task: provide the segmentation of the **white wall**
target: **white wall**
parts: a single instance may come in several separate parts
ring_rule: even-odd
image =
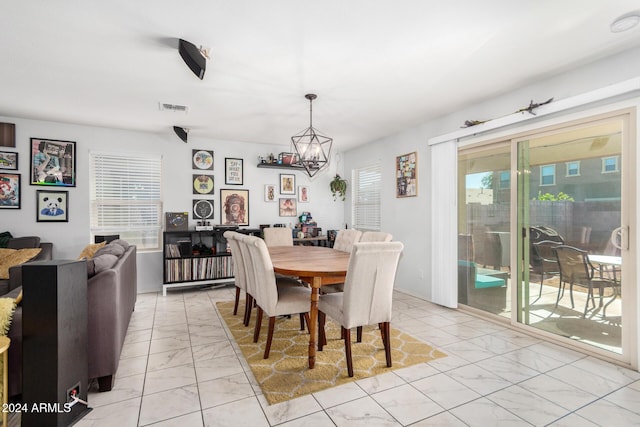
[[[562,74],[509,91],[505,87],[505,94],[468,107],[462,110],[425,123],[397,134],[386,137],[344,153],[344,172],[349,177],[353,169],[376,160],[382,160],[383,200],[381,215],[382,230],[393,234],[394,240],[403,241],[405,248],[397,274],[396,288],[430,301],[432,293],[429,271],[432,267],[430,247],[432,235],[429,201],[431,187],[440,183],[430,182],[429,171],[431,160],[431,151],[427,144],[427,139],[458,130],[466,120],[485,120],[508,115],[528,105],[530,101],[541,102],[553,97],[556,101],[640,76],[640,49],[634,49],[566,72]],[[418,197],[395,199],[395,183],[393,174],[396,156],[413,151],[418,151]],[[349,201],[345,207],[345,220],[351,225],[351,205]],[[457,279],[457,271],[451,271],[452,286]],[[457,212],[451,212],[451,216],[457,216]]]
[[[278,203],[264,202],[264,184],[279,184],[279,173],[291,173],[285,170],[257,168],[258,157],[289,150],[289,145],[281,146],[215,140],[200,138],[193,132],[189,136],[189,143],[185,144],[176,137],[170,127],[163,135],[125,130],[32,120],[0,116],[0,122],[16,123],[16,148],[1,148],[6,151],[15,151],[19,153],[19,171],[22,182],[21,209],[0,209],[0,231],[9,230],[14,236],[37,235],[44,241],[53,242],[55,259],[75,259],[89,240],[89,151],[94,150],[124,153],[161,153],[163,157],[163,185],[164,211],[191,211],[192,199],[209,198],[192,194],[192,174],[201,172],[192,169],[191,154],[193,149],[214,150],[214,176],[215,192],[213,196],[215,211],[213,224],[220,224],[219,189],[224,188],[249,189],[249,226],[256,229],[260,224],[289,223],[296,225],[297,217],[278,217]],[[48,188],[29,185],[30,137],[76,141],[76,187],[58,188],[69,191],[69,223],[36,223],[36,190]],[[343,227],[343,201],[334,202],[328,185],[336,171],[335,158],[328,170],[315,176],[312,180],[301,172],[296,172],[296,186],[307,184],[310,188],[310,202],[298,204],[298,212],[310,211],[320,227],[325,230]],[[162,252],[138,252],[138,292],[158,291],[162,288]],[[224,186],[224,157],[244,158],[244,186]],[[190,228],[196,224],[191,220]]]

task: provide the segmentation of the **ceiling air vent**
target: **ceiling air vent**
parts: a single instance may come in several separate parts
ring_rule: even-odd
[[[159,109],[162,111],[167,111],[182,112],[187,113],[188,111],[188,107],[186,106],[174,104],[166,103],[161,103],[163,102],[159,103]]]

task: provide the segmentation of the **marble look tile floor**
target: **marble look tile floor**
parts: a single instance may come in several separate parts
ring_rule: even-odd
[[[164,298],[161,294],[141,294],[131,321],[113,390],[100,394],[92,383],[88,400],[93,410],[77,423],[76,427],[99,426],[287,426],[490,426],[494,425],[527,426],[623,426],[640,424],[640,374],[529,336],[456,310],[447,309],[395,291],[393,325],[448,353],[448,357],[341,386],[272,406],[267,404],[248,367],[215,309],[215,302],[233,299],[234,287],[214,289],[172,292]]]

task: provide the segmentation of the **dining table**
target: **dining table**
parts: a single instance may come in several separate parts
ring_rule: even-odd
[[[343,283],[346,277],[350,253],[326,247],[314,246],[273,246],[268,248],[272,263],[275,272],[285,275],[294,276],[311,286],[309,318],[309,335],[308,364],[310,369],[314,368],[316,355],[318,319],[318,301],[320,297],[320,288],[325,285]]]

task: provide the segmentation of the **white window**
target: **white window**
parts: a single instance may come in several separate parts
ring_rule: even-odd
[[[613,157],[608,157],[602,158],[602,173],[608,173],[617,172],[619,171],[618,166],[618,156],[611,156]]]
[[[380,161],[375,164],[352,170],[352,209],[353,227],[363,231],[380,231],[380,215],[381,193],[381,170]]]
[[[121,238],[137,246],[139,251],[160,249],[162,223],[162,200],[161,196],[162,168],[162,157],[158,155],[140,154],[122,154],[90,152],[90,166],[91,236],[119,234]]]
[[[548,165],[540,166],[540,185],[542,186],[555,185],[555,164],[551,164],[553,165]]]
[[[580,176],[580,161],[574,161],[570,162],[566,162],[566,176],[569,177]]]

